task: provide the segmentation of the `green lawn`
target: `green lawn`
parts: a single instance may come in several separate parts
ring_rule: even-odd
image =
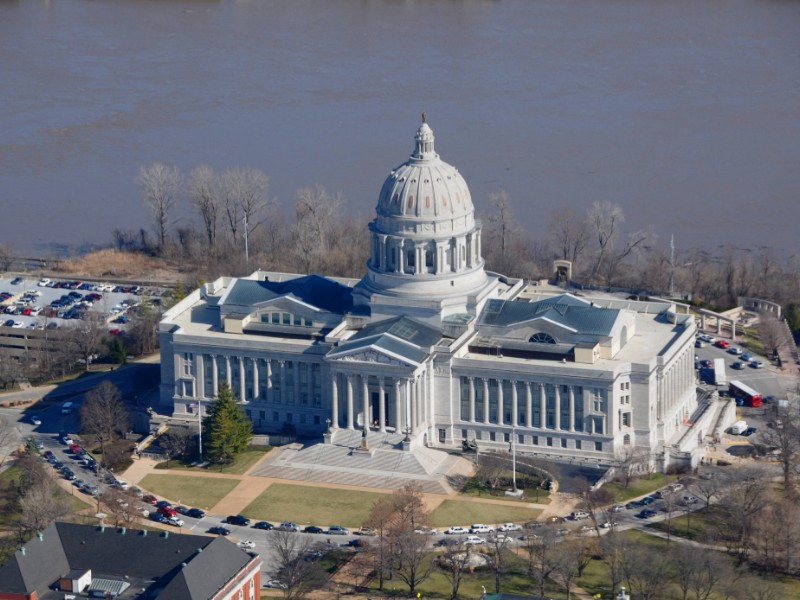
[[[218,478],[196,477],[189,475],[173,475],[149,474],[139,483],[140,487],[158,496],[168,499],[173,502],[192,506],[207,510],[215,505],[238,485],[240,481],[234,478],[226,479]]]
[[[233,463],[222,465],[210,465],[204,469],[210,472],[229,474],[243,474],[257,462],[267,453],[272,450],[272,446],[249,446],[246,450],[235,459]],[[177,460],[159,463],[155,469],[186,470],[195,470],[198,468],[184,464]]]
[[[287,484],[273,484],[249,505],[244,509],[243,514],[253,519],[273,521],[289,520],[302,524],[328,525],[338,524],[348,527],[360,527],[367,519],[375,501],[385,495],[380,493],[310,487]]]
[[[544,505],[549,504],[551,500],[548,491],[540,489],[526,490],[522,498],[518,499],[505,496],[505,491],[483,491],[475,489],[472,489],[460,492],[459,496],[481,498],[492,498],[517,502],[522,503],[532,503]]]
[[[477,523],[498,524],[508,522],[525,522],[535,520],[540,514],[541,510],[520,506],[511,506],[472,502],[461,500],[446,500],[434,510],[431,516],[431,522],[433,526],[440,527],[455,525],[467,525],[471,523]]]
[[[630,499],[650,493],[676,480],[677,475],[666,475],[658,473],[654,473],[648,477],[644,477],[631,481],[627,489],[621,484],[612,482],[604,485],[603,489],[607,490],[613,494],[616,502],[624,502]]]

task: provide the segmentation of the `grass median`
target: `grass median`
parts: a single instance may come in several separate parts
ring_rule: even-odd
[[[467,525],[473,523],[484,523],[492,525],[501,524],[507,522],[513,522],[522,523],[534,520],[541,514],[541,510],[521,506],[476,502],[472,502],[465,500],[444,500],[433,512],[431,516],[431,524],[436,527],[445,527],[453,525]]]
[[[157,496],[166,498],[174,502],[207,510],[215,505],[239,484],[241,480],[234,478],[223,478],[195,477],[190,475],[164,474],[148,474],[138,485]]]

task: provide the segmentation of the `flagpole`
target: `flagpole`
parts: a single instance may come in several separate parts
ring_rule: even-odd
[[[203,459],[202,440],[202,422],[201,418],[202,408],[202,401],[198,399],[198,415],[199,435],[198,439],[199,449],[199,457],[201,463]]]

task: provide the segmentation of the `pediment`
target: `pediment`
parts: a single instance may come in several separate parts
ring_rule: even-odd
[[[399,367],[415,367],[416,365],[372,348],[349,353],[334,357],[337,362],[354,362],[372,364],[380,364]]]

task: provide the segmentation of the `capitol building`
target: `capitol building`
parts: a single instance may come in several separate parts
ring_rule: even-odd
[[[650,457],[651,467],[662,471],[674,464],[692,464],[693,453],[705,433],[695,424],[698,408],[693,362],[695,319],[669,301],[639,302],[610,297],[584,296],[486,271],[482,254],[482,232],[464,176],[436,154],[433,132],[423,118],[410,157],[390,172],[378,195],[375,219],[369,224],[370,254],[363,279],[257,271],[245,278],[224,277],[203,285],[165,313],[160,324],[162,407],[177,417],[194,418],[214,398],[221,383],[226,381],[257,432],[276,433],[288,430],[322,445],[354,447],[362,437],[395,451],[424,454],[432,449],[461,449],[464,441],[475,441],[482,450],[508,450],[512,438],[518,453],[609,466],[627,448],[641,449]]]

